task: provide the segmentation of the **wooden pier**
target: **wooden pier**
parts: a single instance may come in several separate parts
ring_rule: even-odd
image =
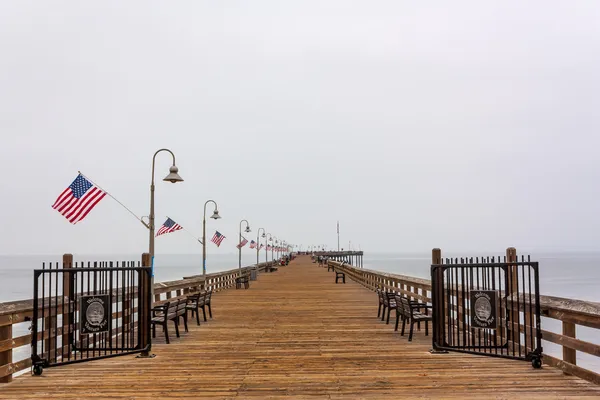
[[[153,345],[154,359],[140,359],[130,355],[46,369],[41,377],[21,376],[0,386],[0,399],[30,399],[53,398],[62,399],[231,398],[275,399],[289,397],[308,399],[459,398],[522,398],[535,399],[600,397],[600,387],[549,366],[536,370],[527,362],[453,353],[430,355],[431,339],[419,331],[412,343],[377,318],[377,296],[350,278],[343,284],[335,284],[333,274],[302,256],[274,273],[264,273],[246,290],[221,290],[213,296],[213,319],[198,326],[190,318],[190,331],[166,345],[159,333]]]

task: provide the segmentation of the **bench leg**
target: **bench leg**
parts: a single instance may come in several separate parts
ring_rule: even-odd
[[[411,317],[410,324],[410,330],[409,337],[408,341],[412,341],[413,334],[414,322]]]
[[[202,308],[204,320],[206,322],[207,320],[205,306],[202,307]]]
[[[170,344],[169,336],[168,331],[168,327],[166,323],[163,327],[164,332],[165,336],[165,340],[167,344]]]
[[[381,317],[381,321],[384,321],[386,308],[387,308],[385,304],[384,303],[383,308],[382,312],[383,310]]]
[[[388,311],[387,315],[386,324],[389,324],[390,317],[391,311],[391,307],[388,307]]]
[[[403,318],[402,321],[402,325],[401,336],[404,336],[406,322],[406,318]]]
[[[200,325],[200,323],[199,310],[198,307],[195,311],[196,318],[197,322],[197,325]]]
[[[176,337],[179,338],[180,336],[178,320],[178,316],[174,321],[176,333]]]
[[[184,324],[185,332],[189,332],[188,328],[188,324],[187,322],[188,320],[187,313],[183,315]]]
[[[156,338],[156,324],[152,324],[152,338]]]
[[[400,316],[400,315],[397,311],[396,316],[395,328],[394,331],[398,331],[399,322]]]
[[[211,304],[209,303],[208,305],[209,315],[211,319],[213,318],[212,313]]]
[[[377,317],[378,317],[380,316],[382,304],[380,303],[379,302],[378,311]]]
[[[343,278],[343,282],[345,285],[345,275],[341,278]]]
[[[428,321],[424,321],[425,325],[425,335],[428,336]]]

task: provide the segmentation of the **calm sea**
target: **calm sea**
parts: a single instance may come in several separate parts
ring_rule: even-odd
[[[540,294],[591,301],[600,302],[600,253],[547,253],[545,254],[532,254],[532,260],[540,262]],[[54,262],[61,261],[61,256],[0,256],[0,302],[32,298],[33,277],[32,269],[41,268],[42,262]],[[366,253],[363,267],[380,271],[424,278],[430,278],[430,254]],[[201,274],[201,255],[156,255],[155,260],[155,282],[180,279],[184,276]],[[238,255],[233,253],[224,255],[207,255],[207,273],[218,272],[238,267]],[[140,255],[95,256],[74,254],[75,261],[101,260],[107,261],[138,260]],[[600,359],[578,352],[578,364],[600,373]],[[597,330],[578,326],[577,337],[583,340],[600,344],[600,335]],[[560,333],[561,326],[559,321],[543,318],[542,323],[543,329]],[[544,351],[561,358],[561,348],[550,343],[544,342]],[[256,254],[247,252],[243,255],[242,266],[256,263]],[[264,262],[264,252],[260,252],[260,262]],[[450,254],[444,254],[444,256],[461,256]]]

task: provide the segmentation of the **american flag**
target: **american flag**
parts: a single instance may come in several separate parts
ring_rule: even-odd
[[[181,226],[173,221],[172,219],[168,218],[165,222],[161,227],[156,234],[156,236],[173,232],[182,229],[182,226]]]
[[[256,247],[257,245],[255,241],[253,240],[251,240],[249,247],[251,249],[257,248]]]
[[[242,237],[242,241],[236,246],[239,250],[240,249],[245,246],[248,242],[246,238]]]
[[[105,197],[106,193],[87,180],[83,175],[79,174],[75,179],[58,197],[52,207],[67,219],[70,223],[75,224],[83,220],[94,207]]]
[[[221,232],[216,231],[211,240],[211,241],[217,245],[217,247],[220,247],[220,245],[225,238],[225,236],[220,233]]]

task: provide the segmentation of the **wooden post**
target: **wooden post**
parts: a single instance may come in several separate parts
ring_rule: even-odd
[[[142,273],[140,281],[140,286],[139,291],[141,296],[138,302],[138,310],[139,328],[141,331],[141,347],[145,349],[141,354],[140,357],[155,357],[151,353],[152,340],[151,337],[151,328],[149,322],[153,305],[153,299],[151,299],[151,293],[152,277],[146,273]],[[151,267],[151,257],[149,253],[143,253],[141,261],[142,263],[142,267]]]
[[[12,365],[12,348],[7,349],[7,350],[0,352],[0,367],[7,365]],[[4,340],[12,340],[12,322],[8,325],[0,326],[0,342]],[[7,383],[12,382],[12,374],[9,374],[3,377],[0,377],[0,383]]]
[[[67,352],[71,353],[71,347],[73,331],[74,315],[74,305],[76,301],[75,296],[74,279],[75,277],[73,272],[65,272],[63,274],[63,301],[67,302],[65,312],[62,317],[62,348],[67,347]],[[73,267],[73,254],[63,254],[63,269],[67,270]]]
[[[569,337],[576,338],[576,326],[574,323],[562,321],[562,334]],[[576,365],[576,350],[567,347],[563,345],[563,360],[571,364]]]
[[[433,315],[432,328],[433,332],[432,336],[433,342],[433,347],[432,352],[436,351],[438,346],[443,346],[445,341],[443,331],[445,316],[448,315],[447,309],[442,309],[441,305],[443,304],[444,292],[443,288],[444,278],[443,270],[439,268],[435,270],[435,276],[432,276],[432,283],[435,279],[435,286],[432,286],[432,295]],[[432,251],[432,259],[431,261],[432,265],[438,265],[442,264],[442,258],[441,249],[435,247]]]
[[[516,299],[514,295],[518,296],[518,267],[516,266],[510,265],[508,271],[510,282],[507,282],[509,295],[515,300],[508,311],[508,316],[510,320],[510,325],[509,332],[507,332],[507,338],[511,342],[513,347],[511,351],[515,351],[516,338],[520,334],[517,322],[519,319],[519,311],[516,306]],[[506,248],[506,263],[510,264],[518,262],[517,255],[517,250],[513,247]]]

